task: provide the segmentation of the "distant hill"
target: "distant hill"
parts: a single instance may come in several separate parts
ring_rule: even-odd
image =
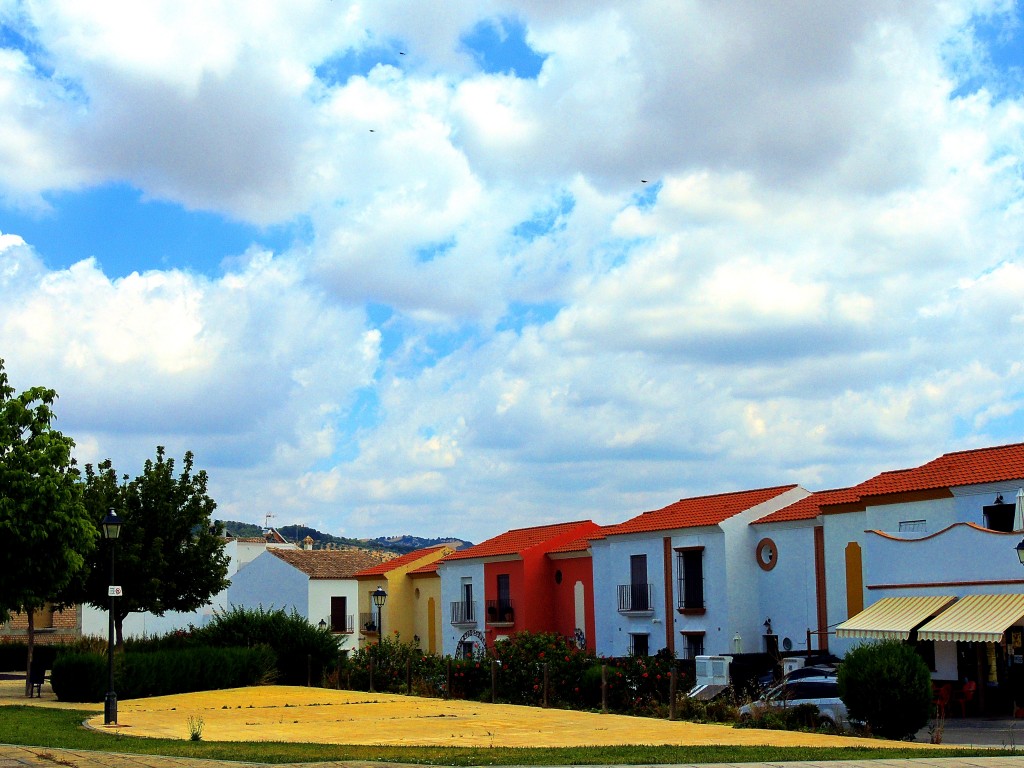
[[[314,540],[313,549],[357,549],[388,552],[400,555],[414,550],[445,543],[452,543],[458,550],[473,545],[469,542],[455,538],[425,538],[407,535],[366,539],[355,539],[330,535],[302,525],[287,525],[275,529],[290,542],[300,543],[308,536]],[[264,527],[255,524],[235,521],[221,521],[228,536],[243,538],[257,538],[264,536]]]
[[[402,536],[383,537],[367,540],[383,548],[390,548],[403,553],[442,544],[451,544],[457,549],[463,549],[473,546],[472,542],[456,538],[425,538],[409,535],[400,535]]]

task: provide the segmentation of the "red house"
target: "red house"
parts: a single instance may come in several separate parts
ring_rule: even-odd
[[[474,635],[482,624],[487,645],[518,631],[553,632],[576,639],[590,649],[594,649],[593,577],[586,537],[600,534],[602,527],[588,520],[512,530],[469,548],[449,554],[441,562],[442,580],[459,587],[445,634],[454,638],[467,629]],[[473,597],[474,581],[483,591],[483,611],[479,610]],[[452,648],[457,653],[463,649]]]

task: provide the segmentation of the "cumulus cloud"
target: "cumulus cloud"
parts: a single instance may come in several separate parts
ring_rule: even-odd
[[[1021,439],[1021,398],[1024,100],[988,55],[978,24],[1010,23],[1001,2],[787,3],[451,2],[442,13],[397,0],[364,5],[307,1],[280,8],[245,5],[15,3],[0,5],[0,17],[26,41],[0,50],[0,196],[8,206],[46,210],[54,194],[111,182],[132,185],[146,196],[261,226],[301,219],[301,240],[278,254],[257,249],[204,275],[170,267],[111,280],[93,260],[50,270],[15,232],[0,234],[0,346],[16,385],[43,383],[59,389],[64,419],[86,461],[116,454],[138,463],[158,442],[193,450],[208,463],[227,512],[252,521],[269,512],[347,534],[440,533],[480,538],[502,526],[588,517],[608,523],[689,494],[798,481],[810,488],[857,482],[875,471],[914,464],[955,448]],[[542,65],[536,77],[484,70],[465,37],[480,24],[502,25],[514,19]]]

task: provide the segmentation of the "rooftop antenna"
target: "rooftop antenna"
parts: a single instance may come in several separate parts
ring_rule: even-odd
[[[267,513],[265,516],[265,524],[264,528],[268,530],[270,529],[269,520],[277,516],[272,513]]]

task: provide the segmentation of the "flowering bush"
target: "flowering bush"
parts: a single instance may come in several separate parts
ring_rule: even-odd
[[[501,665],[498,677],[498,697],[507,702],[538,705],[544,701],[544,664],[547,664],[548,680],[548,704],[579,706],[581,700],[581,687],[584,673],[594,662],[595,658],[591,652],[579,649],[571,640],[554,633],[533,633],[523,631],[495,643],[493,653]]]

